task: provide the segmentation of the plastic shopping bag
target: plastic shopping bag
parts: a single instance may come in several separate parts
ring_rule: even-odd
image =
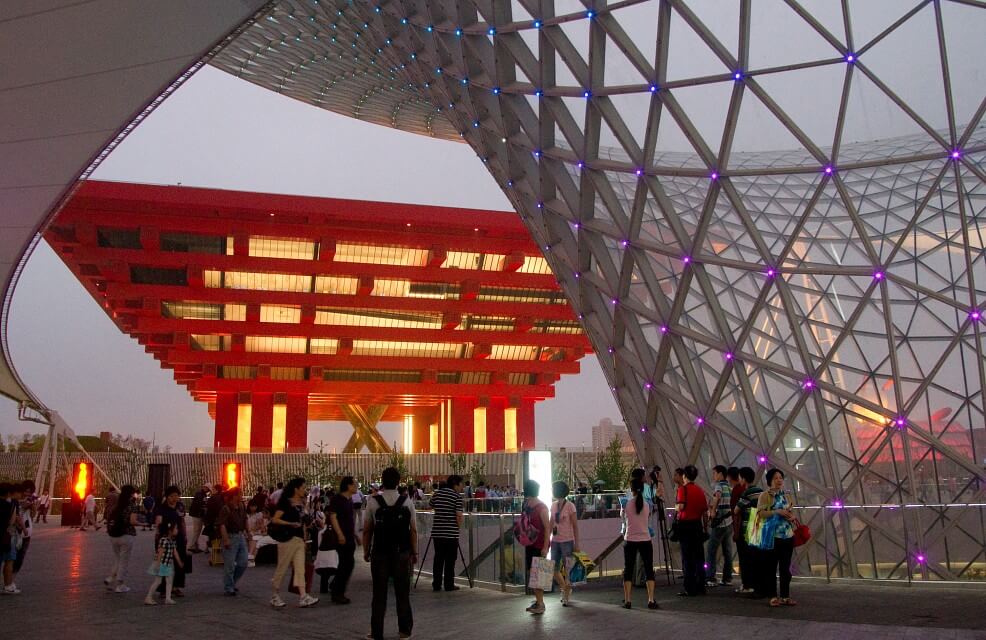
[[[553,584],[554,561],[547,558],[539,557],[532,558],[532,560],[528,585],[531,589],[550,590]]]
[[[584,566],[580,560],[573,556],[566,558],[566,569],[570,584],[573,586],[580,586],[586,584],[587,578],[587,572]]]

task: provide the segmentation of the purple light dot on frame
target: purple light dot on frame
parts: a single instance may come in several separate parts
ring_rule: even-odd
[[[627,240],[622,240],[621,242],[621,246],[625,248],[626,247],[629,245],[629,241]]]
[[[687,255],[682,258],[683,263],[687,265],[691,262],[691,260],[690,256],[687,256]]]
[[[611,354],[615,352],[614,351],[613,347],[608,347],[607,351]],[[614,389],[615,391],[615,388]]]
[[[982,312],[977,309],[972,309],[974,310],[970,311],[969,316],[971,320],[976,321],[980,320],[982,316]]]
[[[823,170],[826,175],[832,175],[834,171],[834,167],[831,165],[826,165]]]
[[[732,361],[734,356],[732,352],[726,352],[724,355],[725,360],[730,361]]]
[[[668,326],[664,325],[663,324],[660,328],[661,333],[664,334],[668,333],[669,329]]]
[[[641,168],[639,168],[635,170],[635,173],[638,177],[643,175],[644,174],[644,170]]]
[[[584,163],[581,161],[580,160],[577,164],[577,167],[580,169],[584,168]]]
[[[714,181],[718,179],[720,177],[719,176],[718,172],[714,171],[710,173],[710,179]]]
[[[836,509],[842,509],[843,507],[843,503],[839,500],[834,500],[832,504],[832,507]]]
[[[617,305],[618,304],[618,300],[617,298],[613,298],[611,301],[611,302],[613,305]]]
[[[900,430],[906,427],[907,421],[906,417],[902,416],[898,416],[894,422],[897,428]]]
[[[656,93],[659,89],[658,85],[652,83],[649,87],[649,91],[652,93]]]
[[[924,564],[926,561],[926,556],[922,553],[918,553],[916,556],[916,560],[918,564]]]
[[[576,273],[575,271],[574,276],[576,279],[580,279],[580,275],[577,271]]]
[[[695,421],[696,425],[701,426],[704,424],[704,417],[700,416],[698,416]]]
[[[810,378],[804,380],[803,384],[803,388],[810,391],[811,390],[815,387],[815,382]]]
[[[953,160],[960,160],[962,155],[960,150],[956,149],[951,151],[950,156]]]
[[[642,433],[647,431],[646,427],[641,427],[640,431],[642,432]]]
[[[744,76],[742,71],[735,71],[733,75],[734,80],[738,81],[742,80]]]
[[[771,278],[775,277],[777,271],[773,268],[768,268],[766,272],[765,273],[767,277]]]
[[[881,280],[883,279],[885,275],[883,271],[879,271],[874,272],[873,277],[877,280]]]
[[[644,388],[648,390],[652,389],[653,386],[651,382],[647,382],[646,384],[645,382]]]
[[[758,463],[762,465],[767,463],[767,458],[765,455],[761,455],[759,456],[758,457]]]
[[[583,93],[583,97],[587,99],[591,98],[592,94],[590,90],[586,89]]]
[[[856,58],[855,54],[851,53],[847,53],[845,57],[846,62],[851,63],[855,62]]]

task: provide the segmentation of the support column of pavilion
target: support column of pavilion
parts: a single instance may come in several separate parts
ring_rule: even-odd
[[[365,406],[353,404],[344,404],[339,407],[353,427],[354,432],[344,448],[343,452],[360,452],[365,445],[371,453],[388,453],[392,450],[376,427],[388,408],[388,405],[381,404]]]

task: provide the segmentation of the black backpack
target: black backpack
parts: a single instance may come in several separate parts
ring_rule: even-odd
[[[374,514],[373,543],[373,550],[407,552],[410,548],[411,513],[404,506],[407,496],[400,496],[393,506],[388,506],[381,495],[375,497],[378,506]]]
[[[130,523],[130,510],[125,507],[116,511],[113,518],[109,523],[107,528],[107,532],[110,537],[121,537],[127,534]]]

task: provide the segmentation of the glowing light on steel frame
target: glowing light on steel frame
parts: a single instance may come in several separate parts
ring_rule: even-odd
[[[76,468],[76,480],[73,488],[74,492],[78,497],[81,500],[85,499],[89,491],[90,483],[89,465],[85,462],[78,462]]]
[[[237,462],[229,462],[224,465],[225,471],[225,484],[227,489],[231,489],[240,485],[240,464]]]

